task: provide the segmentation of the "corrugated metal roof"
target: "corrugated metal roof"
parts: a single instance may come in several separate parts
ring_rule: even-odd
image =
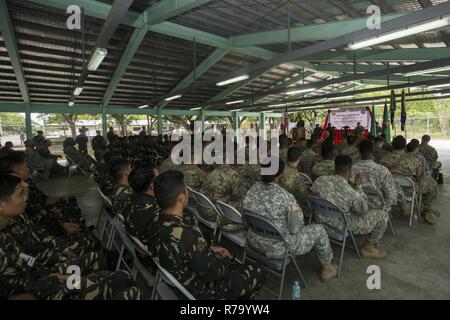
[[[82,69],[81,35],[79,31],[69,31],[66,26],[66,14],[64,10],[20,0],[8,0],[7,4],[12,21],[31,101],[43,103],[67,103]],[[110,101],[110,105],[135,107],[169,93],[194,69],[194,52],[193,41],[183,40],[149,31],[122,78]],[[288,5],[286,0],[214,0],[168,20],[172,22],[223,37],[228,37],[245,34],[286,28],[288,23]],[[380,5],[384,13],[409,12],[423,9],[418,0],[379,0],[369,1],[341,0],[337,1],[313,0],[292,0],[289,9],[291,27],[351,19],[365,16],[365,10],[370,3]],[[89,73],[82,94],[75,99],[76,103],[101,104],[105,93],[133,31],[132,27],[121,24],[107,45],[108,55],[97,71]],[[229,99],[253,93],[260,93],[272,88],[282,81],[291,78],[302,71],[300,67],[288,63],[270,70],[230,95]],[[0,101],[20,102],[22,98],[3,39],[0,34]],[[416,36],[377,46],[372,49],[419,48],[446,47],[450,42],[450,33],[446,31],[422,33]],[[230,52],[196,80],[200,82],[220,76],[232,70],[260,61],[259,59],[234,52]],[[209,86],[186,93],[182,98],[169,103],[170,108],[189,108],[206,103],[224,89],[216,86]],[[87,58],[94,45],[104,21],[87,15],[85,19]],[[217,48],[198,43],[196,49],[196,60],[198,65]],[[131,10],[140,14],[159,0],[134,0]],[[275,53],[285,53],[288,48],[287,43],[260,46]],[[315,73],[303,82],[308,83],[326,79],[328,75]],[[308,46],[315,42],[292,43],[293,50]],[[342,85],[324,88],[313,94],[335,90]],[[275,94],[261,101],[281,99],[284,95]],[[446,1],[442,0],[428,0],[429,4],[435,5]],[[102,0],[101,2],[111,4],[114,0]],[[331,61],[320,63],[339,64]],[[378,65],[373,62],[368,65]]]

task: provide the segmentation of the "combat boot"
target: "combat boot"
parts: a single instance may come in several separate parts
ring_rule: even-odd
[[[361,250],[361,255],[363,258],[370,259],[382,259],[386,257],[386,252],[382,249],[378,247],[378,245],[373,242],[371,242],[367,241]]]
[[[337,276],[337,269],[335,265],[331,264],[326,264],[328,265],[323,266],[320,277],[320,280],[323,282],[327,282],[331,280],[333,278]]]
[[[424,212],[423,217],[425,221],[429,224],[436,224],[437,220],[436,216],[434,214],[431,210],[428,210]]]
[[[401,210],[401,214],[404,216],[409,217],[411,213],[411,211],[412,203],[408,202],[404,202],[403,204],[402,202]]]

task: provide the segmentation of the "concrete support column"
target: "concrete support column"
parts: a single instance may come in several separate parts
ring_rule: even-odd
[[[27,138],[27,139],[31,139],[32,137],[32,130],[31,111],[31,107],[29,103],[25,105],[25,130]]]
[[[102,123],[102,134],[105,138],[107,137],[108,127],[106,109],[105,107],[102,107],[102,115],[101,113],[102,119],[101,117]]]
[[[162,109],[158,108],[157,113],[157,127],[158,135],[162,135],[163,133],[163,123],[161,114],[161,110]]]
[[[235,132],[235,136],[237,140],[239,136],[239,113],[235,111],[233,112],[232,113],[232,127]]]
[[[202,132],[205,132],[205,111],[203,110],[201,110],[200,117],[202,124],[201,126]]]
[[[260,121],[260,126],[259,126],[262,131],[263,129],[263,135],[262,137],[265,141],[266,137],[265,122],[266,118],[265,117],[265,113],[263,112],[260,113],[260,118],[259,123]]]

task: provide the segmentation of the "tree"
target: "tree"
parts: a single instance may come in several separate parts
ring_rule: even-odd
[[[434,108],[439,118],[440,128],[443,135],[446,136],[448,135],[449,127],[449,121],[448,116],[450,109],[450,100],[444,99],[442,100],[435,100],[433,101],[434,105]]]
[[[12,134],[17,134],[24,131],[24,129],[25,119],[23,115],[18,113],[0,113],[0,134],[3,134],[5,132],[14,133]]]

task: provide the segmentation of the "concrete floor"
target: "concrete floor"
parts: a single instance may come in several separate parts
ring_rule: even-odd
[[[450,141],[433,141],[433,145],[439,150],[440,159],[443,163],[444,185],[439,186],[440,193],[439,197],[435,202],[435,208],[442,212],[437,225],[431,226],[420,220],[417,228],[408,226],[407,219],[396,215],[393,220],[397,234],[394,238],[388,230],[382,240],[382,245],[388,253],[388,258],[379,261],[373,260],[357,259],[356,254],[350,249],[346,250],[341,277],[326,284],[319,282],[319,264],[313,253],[298,259],[300,267],[304,275],[308,286],[302,290],[302,299],[450,299],[450,217],[447,205],[450,203]],[[69,179],[55,179],[40,186],[48,193],[55,196],[75,195],[79,199],[80,206],[87,219],[88,224],[95,224],[97,215],[100,209],[100,199],[96,191],[97,186],[92,179],[80,176],[73,176]],[[366,282],[369,275],[366,271],[369,265],[378,265],[381,270],[381,290],[368,290]],[[283,293],[283,299],[290,299],[292,284],[297,277],[293,266],[289,266]],[[270,289],[277,290],[279,283],[279,279],[269,275],[266,284]],[[259,294],[258,299],[272,299],[275,297],[264,291]],[[335,256],[339,253],[334,246]],[[356,239],[360,244],[364,239]]]

